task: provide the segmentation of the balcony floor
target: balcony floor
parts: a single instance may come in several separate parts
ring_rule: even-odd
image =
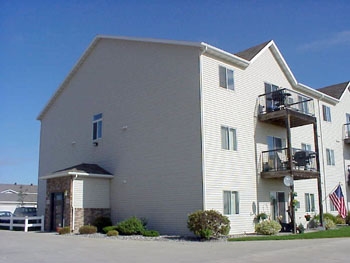
[[[275,111],[269,112],[262,114],[261,113],[258,117],[260,121],[269,123],[283,127],[287,126],[286,125],[286,121],[287,115],[288,113],[290,116],[291,124],[291,128],[306,125],[311,124],[316,122],[316,118],[313,116],[306,114],[300,112],[292,109],[282,108],[282,109]]]
[[[264,179],[276,179],[283,178],[288,175],[291,175],[291,171],[294,179],[294,180],[313,179],[318,178],[320,174],[318,171],[308,170],[303,170],[293,169],[292,171],[288,170],[271,171],[265,172],[261,172],[261,177]]]

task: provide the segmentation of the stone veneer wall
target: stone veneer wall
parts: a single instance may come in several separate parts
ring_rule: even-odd
[[[92,224],[95,219],[96,218],[100,216],[109,217],[111,216],[111,210],[108,208],[75,208],[75,217],[74,232],[78,232],[79,228],[84,225],[87,225]]]
[[[63,194],[66,190],[68,195],[64,196],[64,218],[65,226],[70,226],[71,222],[71,178],[69,177],[59,177],[61,178],[56,178],[48,179],[47,182],[46,198],[45,217],[45,231],[51,231],[51,195],[52,193],[63,192]]]

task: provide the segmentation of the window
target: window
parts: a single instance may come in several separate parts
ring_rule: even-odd
[[[94,115],[93,120],[93,140],[101,139],[102,137],[102,113]]]
[[[330,149],[326,149],[326,155],[327,161],[327,165],[331,165],[334,166],[335,164],[334,150]]]
[[[239,214],[239,193],[236,191],[224,191],[224,213],[226,215]]]
[[[315,198],[314,194],[310,193],[305,193],[305,212],[315,212]]]
[[[330,207],[330,211],[337,211],[337,210],[332,201],[330,199],[329,201]]]
[[[237,150],[237,142],[236,133],[236,129],[228,127],[222,126],[221,129],[221,137],[222,149],[230,150],[235,151]]]
[[[285,145],[284,141],[280,138],[271,136],[267,136],[267,140],[268,148],[269,151],[280,149],[284,148],[283,147],[283,145]]]
[[[324,105],[322,105],[323,113],[323,117],[324,121],[331,122],[331,112],[329,107]]]
[[[302,143],[301,145],[301,149],[305,151],[311,151],[311,145],[310,144]]]
[[[234,71],[226,68],[222,66],[219,66],[219,83],[220,87],[222,87],[230,90],[234,90],[234,75],[233,77]]]

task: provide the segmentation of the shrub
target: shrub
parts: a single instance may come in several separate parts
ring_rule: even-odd
[[[300,223],[297,228],[298,233],[301,234],[305,232],[305,228],[303,224]]]
[[[269,235],[275,235],[281,230],[281,226],[277,221],[273,220],[266,220],[256,224],[255,229],[255,230],[258,234]]]
[[[200,210],[189,215],[187,225],[190,231],[191,231],[196,235],[200,237],[205,239],[209,239],[213,237],[217,237],[221,235],[228,235],[230,228],[230,223],[229,219],[218,212],[214,210],[208,210],[204,211]]]
[[[119,234],[120,233],[116,230],[111,230],[107,232],[107,236],[118,236]]]
[[[159,236],[159,232],[154,230],[144,230],[142,233],[143,236],[148,237],[157,237]]]
[[[258,213],[260,214],[256,215],[255,219],[256,223],[260,223],[258,222],[268,219],[268,215],[265,213]]]
[[[335,217],[336,221],[335,223],[338,224],[345,224],[346,222],[346,220],[339,215],[338,215]]]
[[[111,226],[112,224],[111,219],[108,217],[100,216],[96,218],[95,219],[92,224],[92,225],[97,227],[97,231],[100,233],[104,232],[103,231],[103,228],[107,226]]]
[[[97,227],[95,226],[89,225],[85,225],[79,228],[79,233],[82,234],[92,234],[97,233]]]
[[[69,234],[70,232],[70,227],[68,226],[61,228],[58,230],[58,234],[60,235]]]
[[[350,225],[350,212],[349,210],[345,220],[346,222],[346,224]]]
[[[143,230],[144,232],[145,230],[144,226],[141,220],[135,217],[131,217],[131,218],[125,220],[117,224],[116,229],[121,235],[133,235],[142,234]]]
[[[113,230],[117,230],[117,226],[107,226],[102,229],[103,233],[107,234],[109,231]]]
[[[337,228],[336,227],[336,226],[335,222],[328,218],[325,218],[324,221],[324,226],[326,230],[333,229]]]

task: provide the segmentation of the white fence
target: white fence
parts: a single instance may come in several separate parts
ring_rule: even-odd
[[[9,227],[9,230],[13,230],[14,227],[23,228],[24,232],[28,232],[30,227],[31,228],[36,227],[40,227],[40,231],[44,231],[44,216],[39,216],[31,217],[25,216],[27,217],[16,217],[10,216],[12,217],[0,217],[0,227]]]

